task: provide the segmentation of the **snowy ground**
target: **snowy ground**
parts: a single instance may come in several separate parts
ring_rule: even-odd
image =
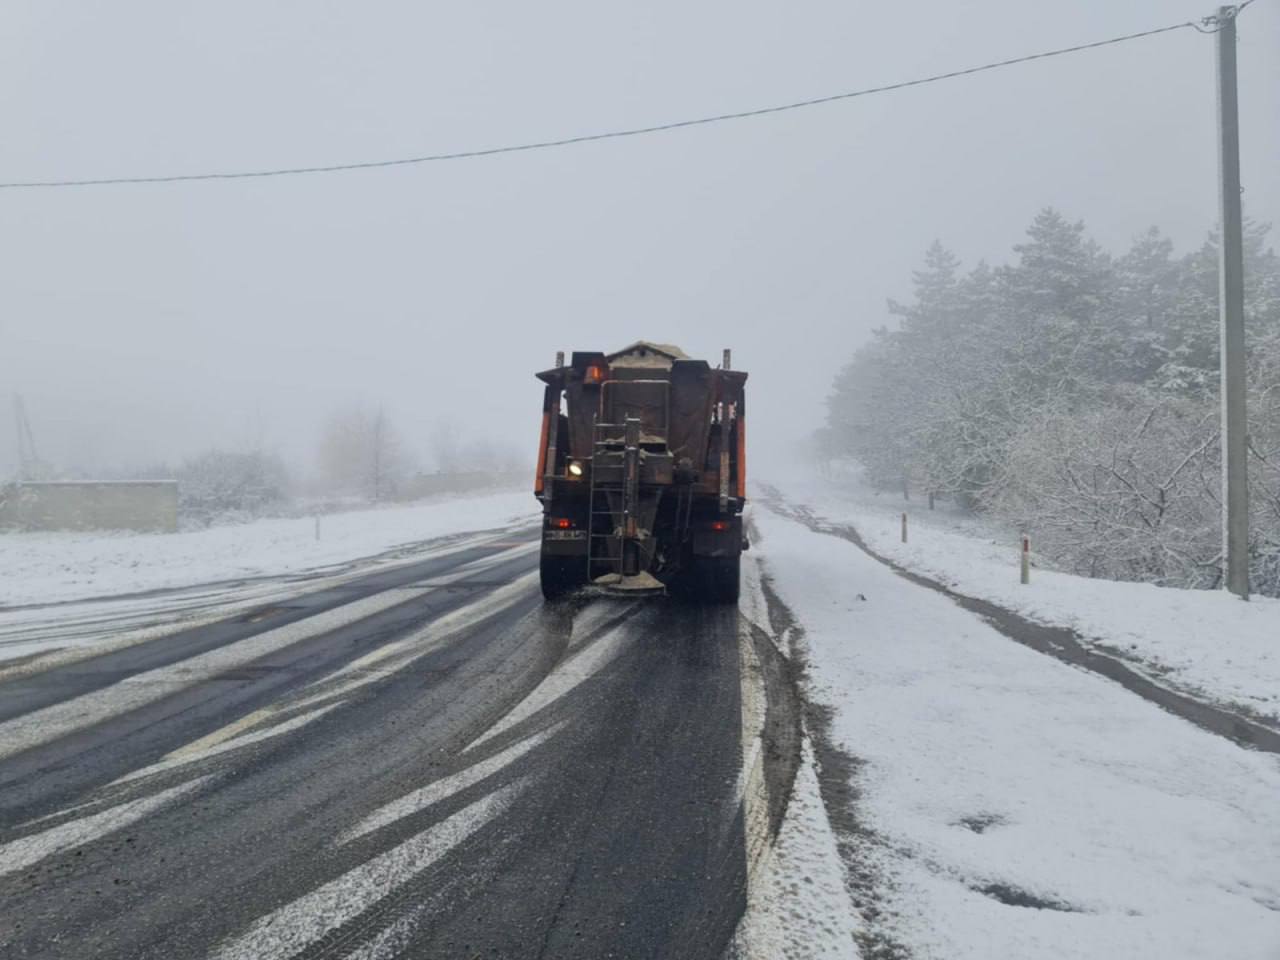
[[[771,846],[749,869],[748,906],[734,941],[734,957],[743,960],[841,960],[850,956],[860,924],[845,888],[837,840],[821,796],[811,742],[805,736],[798,770],[783,821]],[[775,634],[761,582],[763,565],[759,553],[748,553],[744,559],[741,615],[768,634],[785,657],[793,656],[787,637]],[[751,790],[745,796],[748,825],[751,820]],[[744,729],[744,745],[751,734]]]
[[[818,534],[757,506],[754,514],[765,571],[803,627],[811,696],[834,711],[829,736],[853,759],[858,864],[845,863],[851,893],[862,903],[861,940],[891,954],[896,944],[915,958],[1275,958],[1280,951],[1280,757],[1247,750],[1178,719],[1111,682],[1016,644],[938,593],[905,581],[846,541]],[[779,879],[780,890],[807,870],[803,862]],[[801,807],[798,825],[814,821]]]
[[[426,539],[534,520],[539,508],[528,490],[426,501],[414,504],[322,515],[318,540],[314,518],[264,519],[259,521],[170,534],[82,533],[0,533],[0,607],[61,602],[243,578],[291,574],[344,564]]]
[[[932,513],[919,499],[904,503],[901,496],[871,492],[852,474],[830,481],[811,476],[791,476],[778,483],[790,503],[807,505],[823,520],[854,526],[871,548],[906,567],[937,579],[963,594],[983,598],[1042,622],[1072,628],[1088,641],[1140,664],[1151,678],[1179,690],[1236,707],[1260,717],[1280,720],[1280,600],[1256,597],[1246,604],[1223,591],[1186,590],[1086,578],[1036,567],[1029,586],[1018,583],[1018,531],[1001,531],[981,520],[942,506]],[[901,544],[900,525],[903,510],[909,514],[909,544]]]

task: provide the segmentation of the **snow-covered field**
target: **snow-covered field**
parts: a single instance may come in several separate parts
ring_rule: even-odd
[[[941,505],[931,513],[919,498],[905,503],[899,495],[870,491],[852,474],[830,481],[812,476],[789,476],[779,485],[790,504],[805,504],[824,520],[854,526],[871,548],[906,567],[943,582],[963,594],[986,599],[1044,623],[1071,627],[1087,641],[1118,652],[1143,667],[1153,680],[1192,694],[1239,707],[1258,715],[1280,720],[1280,600],[1255,596],[1248,604],[1223,591],[1188,590],[1081,577],[1036,567],[1027,586],[1019,584],[1018,531],[1002,531]],[[909,513],[909,543],[901,544],[900,527],[902,511]]]
[[[803,627],[812,697],[835,710],[830,734],[836,746],[856,758],[854,813],[863,829],[855,839],[866,861],[849,879],[863,901],[878,903],[879,915],[862,914],[866,934],[889,949],[900,943],[916,958],[1275,958],[1280,949],[1280,759],[1211,735],[1103,679],[1022,647],[938,593],[903,580],[852,545],[757,507],[754,512],[765,570]],[[990,583],[979,568],[970,583]]]
[[[265,519],[254,522],[169,534],[83,533],[0,533],[0,607],[59,602],[251,577],[293,574],[347,563],[424,540],[535,519],[539,507],[528,490],[444,499],[325,515],[319,518],[319,539],[314,518]]]

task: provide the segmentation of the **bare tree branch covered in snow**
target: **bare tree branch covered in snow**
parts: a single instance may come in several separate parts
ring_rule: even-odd
[[[835,380],[825,435],[837,452],[857,456],[872,481],[888,489],[946,494],[1034,533],[1039,550],[1065,568],[1095,576],[1197,586],[1217,585],[1220,542],[1218,419],[1217,239],[1211,236],[1199,250],[1175,259],[1171,243],[1154,229],[1140,236],[1123,256],[1112,257],[1087,237],[1083,226],[1045,209],[1034,220],[1013,264],[992,268],[984,264],[961,276],[957,259],[936,242],[926,253],[924,266],[914,274],[915,302],[888,305],[899,325],[879,330]],[[1253,505],[1250,564],[1257,590],[1280,596],[1280,259],[1266,246],[1267,226],[1250,223],[1246,232],[1246,319],[1250,353],[1250,470]]]
[[[995,512],[1036,533],[1038,549],[1052,556],[1066,568],[1084,575],[1209,587],[1217,584],[1219,523],[1214,512],[1217,478],[1217,420],[1197,403],[1153,397],[1142,392],[1079,412],[1051,413],[1040,419],[1035,428],[1021,431],[1010,446],[1008,478],[989,501]]]
[[[337,413],[329,420],[321,440],[319,458],[321,473],[332,491],[350,495],[357,495],[376,502],[394,497],[409,472],[409,464],[399,434],[381,407],[372,412],[353,407]]]

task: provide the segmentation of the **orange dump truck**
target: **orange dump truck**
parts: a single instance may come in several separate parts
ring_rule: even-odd
[[[741,553],[747,546],[742,523],[746,477],[744,372],[731,370],[728,349],[719,368],[688,357],[676,347],[640,341],[615,353],[576,351],[566,366],[560,353],[555,366],[536,375],[546,386],[534,492],[543,505],[541,580],[544,596],[553,600],[589,583],[617,592],[671,592],[713,603],[737,602]]]

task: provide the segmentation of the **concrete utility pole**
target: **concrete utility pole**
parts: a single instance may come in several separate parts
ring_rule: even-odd
[[[1221,437],[1223,524],[1223,571],[1225,588],[1244,599],[1249,596],[1248,543],[1249,522],[1248,509],[1246,386],[1244,346],[1242,222],[1237,99],[1235,6],[1222,6],[1217,13],[1217,65],[1221,231],[1219,300],[1221,337],[1220,362],[1222,417]]]

